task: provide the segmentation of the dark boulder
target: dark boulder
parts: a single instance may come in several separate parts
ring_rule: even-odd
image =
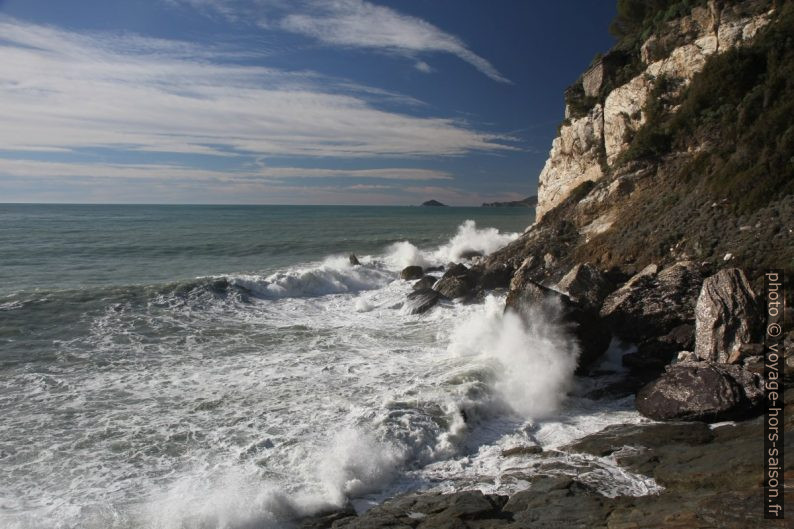
[[[432,288],[438,280],[437,278],[432,276],[426,275],[414,283],[412,288],[415,290],[419,290],[432,289]]]
[[[472,267],[479,271],[479,287],[484,290],[488,290],[500,288],[508,288],[515,269],[508,265],[502,264],[496,264],[488,267]]]
[[[696,339],[694,351],[697,357],[702,360],[725,363],[731,358],[735,364],[743,352],[741,348],[759,336],[762,328],[762,310],[758,298],[741,269],[729,268],[722,270],[705,280],[698,298],[695,311]]]
[[[636,352],[625,354],[622,358],[622,365],[628,369],[632,374],[644,377],[646,381],[650,381],[659,375],[664,372],[665,368],[676,356],[680,349],[664,342],[655,339],[643,343],[638,347]]]
[[[532,317],[532,308],[540,308],[548,314],[557,316],[562,324],[569,325],[579,346],[580,354],[578,361],[579,373],[583,372],[602,356],[609,346],[611,339],[611,333],[594,311],[587,310],[572,300],[566,295],[528,280],[517,286],[514,277],[515,288],[511,289],[507,296],[505,311],[512,311],[518,314],[526,321]]]
[[[443,297],[440,293],[432,289],[424,289],[420,290],[415,290],[407,295],[407,300],[404,305],[404,310],[409,314],[420,314],[425,312],[437,304],[439,300]]]
[[[405,280],[416,280],[422,278],[424,274],[424,269],[420,266],[413,265],[404,268],[401,272],[400,277]]]
[[[608,279],[606,275],[590,264],[586,263],[574,266],[560,281],[557,286],[559,290],[567,293],[570,297],[578,302],[584,307],[593,310],[599,310],[605,298],[615,289],[615,285]]]
[[[477,272],[468,268],[464,265],[460,264],[451,264],[435,286],[435,289],[449,299],[466,298],[473,296],[478,283],[479,278]]]
[[[356,266],[361,264],[358,259],[356,255],[351,253],[349,256],[349,262],[352,266]]]
[[[702,273],[699,266],[689,261],[681,261],[659,272],[657,265],[650,265],[634,276],[625,284],[606,298],[601,308],[600,315],[609,325],[614,334],[625,341],[636,343],[666,335],[682,324],[694,325],[694,309],[703,279]]]
[[[710,362],[682,362],[668,366],[665,373],[658,379],[645,386],[637,393],[636,406],[640,413],[654,420],[718,421],[725,420],[736,420],[751,417],[759,412],[759,406],[763,398],[763,389],[761,377],[736,365],[718,364]]]
[[[460,253],[458,257],[461,259],[470,260],[478,257],[482,257],[484,255],[483,252],[476,250],[465,250]]]

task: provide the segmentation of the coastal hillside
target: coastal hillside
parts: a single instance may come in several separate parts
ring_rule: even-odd
[[[611,28],[618,40],[614,48],[599,56],[565,93],[565,116],[540,176],[535,222],[506,246],[466,266],[454,263],[437,281],[417,282],[407,304],[417,314],[448,298],[475,301],[491,289],[507,289],[503,317],[528,329],[550,315],[572,340],[546,359],[545,370],[572,350],[577,351],[577,391],[593,387],[584,397],[604,407],[629,401],[643,419],[636,423],[611,425],[576,442],[551,449],[522,446],[501,452],[505,459],[519,455],[532,463],[531,470],[506,462],[499,480],[521,475],[528,485],[512,494],[494,494],[487,488],[444,494],[433,492],[398,496],[360,516],[342,512],[308,522],[303,526],[355,529],[387,527],[536,528],[707,528],[790,527],[783,519],[764,519],[763,413],[779,380],[794,382],[794,331],[779,337],[786,353],[772,361],[765,348],[766,316],[761,295],[766,269],[783,269],[788,279],[794,272],[794,3],[786,1],[618,0],[618,14]],[[635,493],[598,491],[588,483],[589,467],[565,474],[566,465],[607,460],[649,479],[654,488]],[[774,392],[774,404],[785,409],[785,450],[792,450],[794,390]],[[780,461],[779,497],[794,501],[789,484],[794,466]],[[563,453],[570,459],[550,469],[542,462]],[[524,379],[524,389],[534,387],[538,381]],[[784,301],[790,316],[791,287]],[[493,337],[501,347],[504,334]]]
[[[540,177],[536,222],[521,239],[490,257],[489,264],[518,268],[527,257],[537,256],[530,275],[537,280],[557,280],[573,265],[586,262],[630,276],[651,263],[661,265],[691,259],[714,268],[729,265],[748,269],[756,287],[761,269],[774,266],[793,271],[794,188],[794,128],[791,117],[794,111],[794,7],[790,2],[754,0],[739,2],[619,2],[619,14],[612,28],[621,39],[613,49],[598,58],[565,93],[565,117]]]

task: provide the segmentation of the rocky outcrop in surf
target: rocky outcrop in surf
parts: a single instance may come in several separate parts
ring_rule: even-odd
[[[598,59],[566,93],[565,117],[540,177],[536,222],[517,238],[468,267],[455,266],[435,287],[450,298],[469,299],[473,293],[499,287],[508,289],[506,309],[529,326],[536,307],[549,306],[580,349],[578,374],[596,375],[609,341],[622,350],[623,378],[591,393],[594,399],[633,396],[637,411],[658,423],[613,427],[564,448],[571,453],[614,458],[621,467],[651,477],[663,488],[657,495],[607,497],[578,478],[533,474],[528,489],[508,497],[477,493],[403,495],[360,516],[333,521],[333,527],[737,527],[758,526],[761,471],[756,455],[762,451],[760,405],[764,380],[759,333],[758,297],[764,268],[784,268],[792,278],[794,209],[794,176],[790,164],[792,144],[780,141],[791,127],[792,74],[794,70],[794,6],[789,2],[749,1],[619,2],[617,47]],[[785,380],[794,380],[794,352],[787,348]],[[793,392],[785,393],[789,432]],[[726,420],[743,422],[711,428],[706,424]],[[787,288],[786,306],[791,307],[791,288]],[[769,528],[786,524],[768,521]]]

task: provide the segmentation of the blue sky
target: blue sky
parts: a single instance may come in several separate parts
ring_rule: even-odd
[[[535,193],[537,180],[563,113],[563,90],[582,72],[597,51],[605,51],[613,42],[606,29],[614,14],[614,2],[602,0],[531,1],[527,0],[76,0],[0,0],[0,202],[320,204],[415,204],[431,198],[455,205],[476,205],[484,201],[515,199]]]

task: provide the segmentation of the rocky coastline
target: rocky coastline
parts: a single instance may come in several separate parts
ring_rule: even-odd
[[[536,220],[517,240],[488,256],[466,255],[437,272],[409,266],[401,278],[415,283],[404,309],[417,315],[433,309],[443,299],[475,303],[494,288],[506,293],[505,310],[531,319],[533,307],[553,306],[560,322],[569,328],[580,352],[577,377],[599,377],[596,365],[615,339],[630,349],[622,358],[624,377],[601,386],[589,396],[604,401],[633,395],[636,409],[648,422],[610,427],[563,448],[566,453],[613,459],[622,468],[653,478],[662,489],[654,495],[606,497],[575,477],[539,472],[527,475],[528,488],[508,497],[467,490],[453,494],[413,493],[394,498],[358,516],[350,507],[299,521],[303,528],[606,528],[617,529],[666,527],[707,528],[789,527],[785,521],[763,520],[761,502],[763,441],[761,420],[764,380],[762,287],[764,268],[783,268],[790,279],[794,265],[794,202],[787,187],[748,207],[726,186],[715,186],[708,180],[723,169],[717,162],[723,130],[710,121],[708,103],[687,115],[693,93],[703,89],[712,70],[729,54],[767,52],[775,38],[794,29],[794,8],[787,2],[752,0],[744,2],[683,2],[670,17],[651,17],[654,25],[639,28],[589,68],[567,93],[565,118],[541,175]],[[686,128],[688,140],[679,140],[672,131],[667,143],[648,154],[648,137],[660,122]],[[794,381],[794,334],[787,310],[783,386]],[[794,388],[784,391],[786,450],[791,452],[794,441]],[[785,460],[786,500],[793,501],[794,460]],[[750,95],[767,81],[758,77],[743,88]],[[792,290],[787,282],[785,308],[792,307]]]

